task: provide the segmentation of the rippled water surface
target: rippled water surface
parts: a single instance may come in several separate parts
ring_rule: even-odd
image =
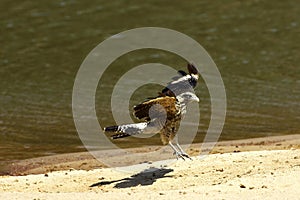
[[[279,1],[263,1],[253,0],[245,2],[230,0],[225,3],[221,1],[174,1],[170,4],[166,1],[87,1],[12,1],[2,0],[0,4],[0,28],[1,32],[0,65],[1,84],[0,89],[0,161],[8,161],[67,152],[85,151],[75,129],[72,114],[72,88],[77,71],[86,55],[98,44],[110,36],[131,28],[150,26],[166,27],[187,34],[200,43],[208,51],[220,70],[226,87],[228,106],[226,123],[220,139],[224,140],[298,133],[300,128],[300,56],[300,37],[300,7],[293,0]],[[152,62],[159,62],[172,66],[177,69],[185,69],[185,61],[170,53],[156,50],[143,50],[124,55],[114,62],[107,71],[98,88],[96,98],[99,123],[103,126],[115,124],[110,109],[110,96],[114,85],[123,73],[137,65]],[[196,90],[201,99],[201,119],[196,141],[201,141],[207,129],[210,117],[210,103],[207,89],[202,79]],[[154,96],[161,87],[151,85],[138,89],[132,98],[132,105],[150,96]],[[159,139],[155,137],[147,140],[130,139],[119,145],[125,147],[139,146],[159,143]]]

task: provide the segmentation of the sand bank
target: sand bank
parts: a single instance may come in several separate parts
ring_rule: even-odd
[[[293,150],[275,150],[217,154],[213,154],[201,159],[194,157],[192,161],[188,160],[186,161],[178,160],[173,164],[160,169],[154,169],[137,173],[123,173],[110,168],[95,169],[87,171],[83,170],[70,170],[53,172],[45,174],[21,176],[4,176],[0,177],[0,199],[126,199],[130,198],[139,199],[190,199],[194,198],[199,199],[297,199],[300,195],[300,149]]]

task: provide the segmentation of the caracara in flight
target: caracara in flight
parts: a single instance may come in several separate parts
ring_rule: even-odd
[[[133,114],[138,119],[142,121],[141,123],[128,124],[116,126],[112,126],[104,128],[104,132],[113,132],[112,139],[117,139],[143,133],[159,133],[163,144],[169,144],[172,148],[177,158],[190,158],[188,154],[179,146],[176,134],[179,128],[181,120],[185,114],[187,104],[194,101],[199,103],[199,98],[194,93],[193,88],[196,86],[199,76],[197,68],[193,64],[188,64],[187,66],[189,73],[182,71],[178,71],[179,77],[175,77],[173,81],[171,82],[160,92],[158,97],[147,100],[135,106]],[[176,142],[174,146],[172,142],[174,138]]]

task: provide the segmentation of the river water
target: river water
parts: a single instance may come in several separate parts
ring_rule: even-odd
[[[227,95],[227,114],[225,126],[220,139],[225,140],[299,133],[300,127],[300,46],[300,6],[292,0],[280,1],[267,1],[251,0],[243,3],[235,0],[221,1],[160,1],[75,1],[14,1],[2,0],[0,4],[0,29],[1,33],[0,64],[0,161],[9,161],[54,154],[81,151],[85,150],[75,128],[72,115],[72,91],[76,73],[87,54],[98,44],[110,36],[129,29],[148,26],[163,27],[173,29],[188,35],[200,43],[208,52],[216,63],[223,78]],[[107,72],[111,72],[109,77],[103,77],[96,96],[97,115],[101,126],[113,125],[114,121],[110,109],[110,98],[113,87],[122,74],[139,64],[154,62],[163,63],[185,71],[185,61],[170,53],[156,50],[142,50],[124,55],[114,62]],[[208,126],[210,115],[210,102],[208,92],[204,83],[201,79],[196,91],[200,98],[201,121],[195,142],[202,141]],[[155,95],[162,87],[150,85],[140,88],[132,98],[132,105],[147,97]],[[135,139],[127,140],[126,144],[118,142],[121,147],[131,147],[158,144],[159,140],[155,136],[152,140]]]

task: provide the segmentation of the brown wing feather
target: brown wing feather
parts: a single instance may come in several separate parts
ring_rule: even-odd
[[[190,75],[191,74],[198,74],[199,73],[197,69],[193,64],[189,63],[188,62],[187,67]]]
[[[134,116],[138,119],[141,119],[150,120],[149,111],[152,106],[154,106],[153,107],[155,114],[159,116],[161,114],[167,113],[167,118],[174,116],[178,111],[176,107],[176,98],[174,97],[165,96],[163,97],[157,97],[157,98],[146,101],[134,107],[134,113],[133,111]],[[161,106],[155,106],[153,105],[158,105],[157,104]]]

